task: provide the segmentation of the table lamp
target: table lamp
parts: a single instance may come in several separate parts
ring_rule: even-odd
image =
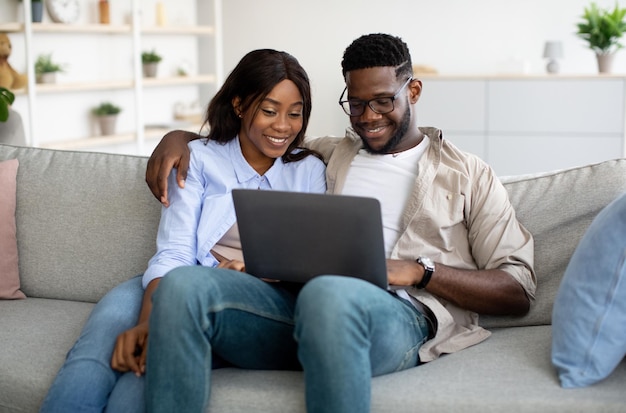
[[[559,72],[559,64],[557,60],[558,59],[563,57],[563,49],[561,41],[548,41],[545,43],[543,57],[549,59],[546,68],[547,72],[551,74],[555,74]]]

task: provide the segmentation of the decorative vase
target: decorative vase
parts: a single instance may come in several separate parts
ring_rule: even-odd
[[[32,1],[31,4],[32,22],[38,22],[36,23],[42,22],[43,14],[43,2],[41,1]]]
[[[616,54],[612,53],[598,53],[596,54],[598,65],[598,69],[599,73],[607,73],[605,74],[611,73],[611,69],[613,61],[614,55]]]
[[[97,116],[98,121],[100,130],[101,131],[101,135],[106,136],[115,134],[116,127],[116,123],[118,115],[115,114],[111,115],[105,115]]]
[[[158,63],[144,63],[143,66],[143,71],[144,77],[156,77],[157,73],[158,65]]]
[[[110,22],[110,11],[109,4],[108,0],[100,0],[98,5],[99,17],[99,23],[102,24],[109,24]]]

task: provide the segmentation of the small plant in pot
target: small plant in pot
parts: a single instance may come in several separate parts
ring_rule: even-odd
[[[145,77],[156,77],[158,67],[158,63],[162,60],[162,57],[153,50],[149,51],[143,51],[141,57],[142,57],[143,73]]]
[[[64,71],[63,66],[59,64],[54,62],[51,54],[42,54],[44,55],[39,55],[35,63],[36,83],[56,83],[56,73]]]
[[[115,133],[117,117],[121,111],[121,107],[117,106],[110,102],[102,102],[97,106],[92,109],[92,113],[97,119],[100,127],[101,135],[114,135]]]
[[[626,29],[626,8],[620,8],[617,3],[612,11],[607,9],[601,9],[594,2],[589,7],[584,9],[584,13],[581,17],[583,21],[577,24],[578,29],[576,33],[579,37],[587,41],[588,47],[596,53],[598,64],[599,73],[609,73],[614,54],[619,49],[624,46],[619,42]]]

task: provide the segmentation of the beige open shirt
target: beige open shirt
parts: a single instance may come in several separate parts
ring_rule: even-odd
[[[533,237],[518,221],[505,189],[490,167],[476,156],[461,151],[443,138],[441,131],[435,128],[419,128],[422,132],[430,137],[431,145],[419,162],[419,173],[402,218],[403,230],[390,255],[390,259],[415,259],[421,255],[427,256],[440,263],[461,269],[491,269],[498,268],[507,272],[519,282],[530,298],[534,299],[536,280],[533,268]],[[408,288],[409,294],[431,309],[437,320],[438,329],[435,336],[421,347],[419,354],[422,362],[434,360],[441,354],[455,352],[485,340],[491,334],[478,325],[478,314],[462,309],[424,290]],[[322,153],[328,165],[326,174],[329,193],[341,193],[352,160],[362,146],[361,139],[349,128],[345,138],[320,138],[308,141],[305,145]]]

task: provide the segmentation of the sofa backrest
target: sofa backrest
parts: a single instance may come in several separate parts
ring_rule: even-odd
[[[95,302],[116,284],[144,271],[148,261],[155,251],[155,242],[161,208],[145,183],[146,157],[52,150],[0,145],[0,160],[17,158],[20,162],[17,180],[17,230],[21,285],[26,296]],[[586,229],[601,209],[626,190],[626,159],[618,159],[587,166],[542,174],[502,178],[520,221],[533,234],[535,242],[535,267],[538,280],[536,299],[527,315],[523,317],[481,317],[481,324],[486,327],[550,324],[554,298],[569,259]]]
[[[502,178],[519,220],[534,235],[535,247],[535,267],[538,283],[536,297],[529,313],[523,317],[481,317],[481,325],[490,328],[523,325],[538,325],[551,324],[551,314],[555,296],[570,258],[582,236],[594,218],[602,208],[626,191],[626,159],[618,159],[580,167],[541,174]]]
[[[95,302],[110,289],[121,282],[144,271],[148,261],[155,251],[156,233],[160,216],[160,203],[153,197],[145,183],[146,157],[52,150],[0,145],[0,160],[18,158],[16,221],[21,288],[27,296]]]

